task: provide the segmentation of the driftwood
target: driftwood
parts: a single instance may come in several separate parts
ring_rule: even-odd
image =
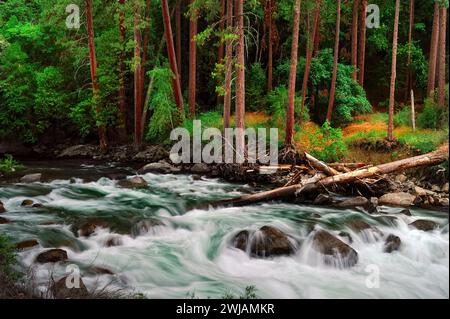
[[[293,197],[302,192],[316,191],[324,187],[335,185],[360,182],[366,179],[392,173],[399,172],[412,168],[437,165],[449,159],[449,150],[448,143],[437,150],[433,152],[417,156],[388,163],[355,170],[350,172],[334,174],[325,163],[317,163],[316,161],[320,162],[309,155],[309,161],[316,169],[320,167],[327,176],[324,178],[322,174],[318,174],[304,183],[298,183],[255,194],[240,196],[242,197],[219,201],[209,204],[212,206],[240,206],[263,201]]]

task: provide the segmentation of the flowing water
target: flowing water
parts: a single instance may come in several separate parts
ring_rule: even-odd
[[[11,182],[0,184],[0,198],[8,212],[1,215],[11,220],[9,224],[0,225],[0,232],[5,232],[16,241],[38,239],[40,246],[20,252],[21,263],[26,267],[32,267],[37,281],[44,285],[52,272],[54,277],[65,274],[67,264],[73,263],[80,267],[84,282],[88,287],[110,285],[132,289],[150,298],[186,298],[190,296],[219,298],[228,293],[239,295],[248,286],[255,286],[258,298],[449,298],[449,249],[448,214],[415,209],[410,217],[399,213],[399,208],[382,207],[383,215],[369,215],[359,210],[348,210],[281,203],[262,204],[236,208],[200,209],[188,210],[195,205],[216,199],[227,198],[255,191],[248,186],[228,183],[215,179],[199,178],[195,176],[146,174],[141,176],[150,184],[146,189],[128,189],[117,187],[116,181],[105,176],[118,173],[134,174],[133,168],[122,168],[111,165],[87,165],[74,162],[42,164],[28,163],[36,171],[42,171],[47,179],[43,183],[24,184]],[[263,259],[250,257],[244,252],[232,247],[233,236],[243,229],[255,230],[265,225],[276,226],[298,243],[299,248],[294,255]],[[323,258],[313,248],[311,242],[311,227],[326,229],[336,235],[345,230],[352,238],[351,246],[358,252],[359,260],[355,267],[339,269],[323,264]],[[362,219],[385,233],[400,236],[402,243],[400,250],[390,254],[383,251],[384,240],[372,231],[356,233],[344,225],[350,219]],[[68,251],[69,263],[41,265],[34,263],[37,254],[52,247],[60,247]],[[88,237],[76,236],[72,226],[95,219],[107,224]],[[440,223],[441,227],[430,233],[411,228],[408,224],[420,217]],[[25,198],[44,204],[43,208],[22,207],[21,203]],[[96,266],[107,268],[115,273],[100,275],[91,270]],[[149,220],[158,220],[164,224],[153,227],[143,228]],[[120,245],[107,247],[108,240]],[[348,236],[339,238],[349,243]]]

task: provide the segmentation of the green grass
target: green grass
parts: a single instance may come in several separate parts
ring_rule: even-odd
[[[380,122],[388,124],[388,120],[389,116],[388,113],[375,113],[371,115],[369,121],[371,123],[376,123]]]
[[[398,137],[399,142],[403,144],[414,148],[422,153],[427,153],[436,150],[444,141],[449,138],[448,131],[438,130],[434,131],[429,130],[425,131],[408,132],[403,134]]]
[[[344,139],[347,144],[351,144],[353,142],[361,140],[375,141],[386,138],[386,132],[381,131],[377,131],[373,130],[375,131],[362,131],[351,135]]]

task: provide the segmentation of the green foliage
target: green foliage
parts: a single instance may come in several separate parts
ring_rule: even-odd
[[[288,89],[284,86],[278,86],[273,89],[267,96],[268,111],[271,116],[271,123],[278,127],[284,127],[286,120],[286,111],[288,103]],[[294,110],[296,119],[300,119],[301,105],[301,97],[298,95],[296,95],[295,100],[295,105]],[[302,121],[305,122],[309,120],[309,114],[308,109],[305,105],[305,108]]]
[[[247,102],[246,109],[252,111],[264,110],[266,101],[265,99],[266,83],[267,85],[265,72],[262,67],[260,63],[252,64],[248,72],[246,72],[246,98]]]
[[[384,113],[379,112],[372,114],[370,117],[370,123],[375,124],[373,123],[381,122],[386,124],[388,123],[389,115],[388,113]]]
[[[178,121],[176,105],[173,99],[172,88],[171,83],[173,75],[170,69],[158,67],[149,72],[150,76],[154,77],[154,88],[152,97],[150,99],[150,103],[149,108],[153,113],[150,119],[148,130],[146,137],[150,140],[161,142],[165,141],[168,137],[170,131],[174,128]]]
[[[222,114],[218,112],[214,111],[210,111],[212,112],[208,112],[200,114],[196,119],[201,121],[202,129],[209,128],[215,128],[222,129],[223,125],[223,121]],[[186,118],[183,125],[192,135],[193,131],[193,119],[187,118]]]
[[[411,108],[409,107],[404,107],[404,108],[397,112],[394,116],[394,125],[397,126],[408,126],[408,127],[412,125]]]
[[[0,159],[0,174],[8,175],[13,173],[24,169],[25,167],[14,159],[11,154],[6,154],[3,159]]]
[[[224,299],[256,299],[258,298],[256,294],[257,289],[256,288],[255,286],[247,286],[245,289],[244,293],[242,294],[237,298],[236,297],[236,296],[231,293],[227,293],[221,298]]]
[[[439,127],[440,117],[441,111],[438,106],[436,102],[431,98],[427,98],[425,101],[423,111],[419,114],[417,119],[417,123],[420,128],[430,128],[435,129]]]
[[[0,232],[0,273],[4,275],[8,278],[14,280],[20,277],[18,272],[14,268],[17,263],[17,256],[16,252],[15,247],[11,242],[10,238],[4,234]]]
[[[435,150],[446,140],[448,140],[449,134],[448,136],[448,131],[428,131],[424,132],[411,132],[404,134],[398,137],[399,142],[405,145],[411,146],[422,153],[426,153],[431,152]]]
[[[316,134],[308,133],[311,143],[311,147],[310,151],[312,155],[318,158],[323,161],[328,162],[332,162],[339,161],[346,154],[348,150],[344,140],[343,135],[341,129],[337,128],[332,128],[328,122],[326,121],[319,130]]]

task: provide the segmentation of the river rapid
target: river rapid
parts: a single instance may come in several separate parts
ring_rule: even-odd
[[[449,249],[448,214],[417,209],[411,209],[412,216],[400,214],[401,208],[381,207],[381,214],[370,215],[359,209],[343,209],[282,203],[268,203],[235,208],[190,209],[198,205],[216,199],[222,199],[254,192],[249,185],[231,184],[220,180],[191,175],[162,175],[149,173],[141,175],[148,183],[148,187],[141,189],[119,188],[113,174],[119,173],[131,176],[135,174],[134,168],[96,163],[68,162],[25,163],[31,172],[43,172],[43,182],[28,184],[4,181],[0,183],[0,199],[8,211],[1,216],[10,219],[10,223],[0,225],[0,232],[6,233],[16,242],[37,238],[40,245],[19,252],[21,264],[27,269],[32,269],[38,285],[45,286],[51,273],[55,278],[65,275],[67,264],[76,264],[81,270],[83,280],[88,288],[108,285],[142,293],[148,298],[220,298],[227,294],[240,295],[247,286],[254,286],[258,298],[449,298]],[[265,225],[274,226],[290,236],[297,244],[296,254],[263,259],[251,257],[232,245],[234,236],[242,230],[256,230]],[[340,269],[325,264],[321,255],[313,249],[311,237],[313,229],[325,229],[336,236],[343,231],[351,236],[337,237],[347,243],[358,252],[359,262],[351,268]],[[384,234],[394,234],[402,239],[400,250],[390,253],[383,252],[384,240],[371,230],[356,232],[347,226],[346,221],[360,219],[375,227]],[[65,263],[36,264],[35,259],[40,252],[57,247],[67,250],[69,260]],[[89,237],[78,236],[75,226],[91,220],[100,220],[106,226],[97,228]],[[439,222],[440,228],[426,233],[407,225],[420,218]],[[20,206],[25,198],[44,205],[42,207]],[[110,270],[114,274],[98,274],[93,270],[95,266]],[[149,220],[161,222],[154,227],[144,227]]]

